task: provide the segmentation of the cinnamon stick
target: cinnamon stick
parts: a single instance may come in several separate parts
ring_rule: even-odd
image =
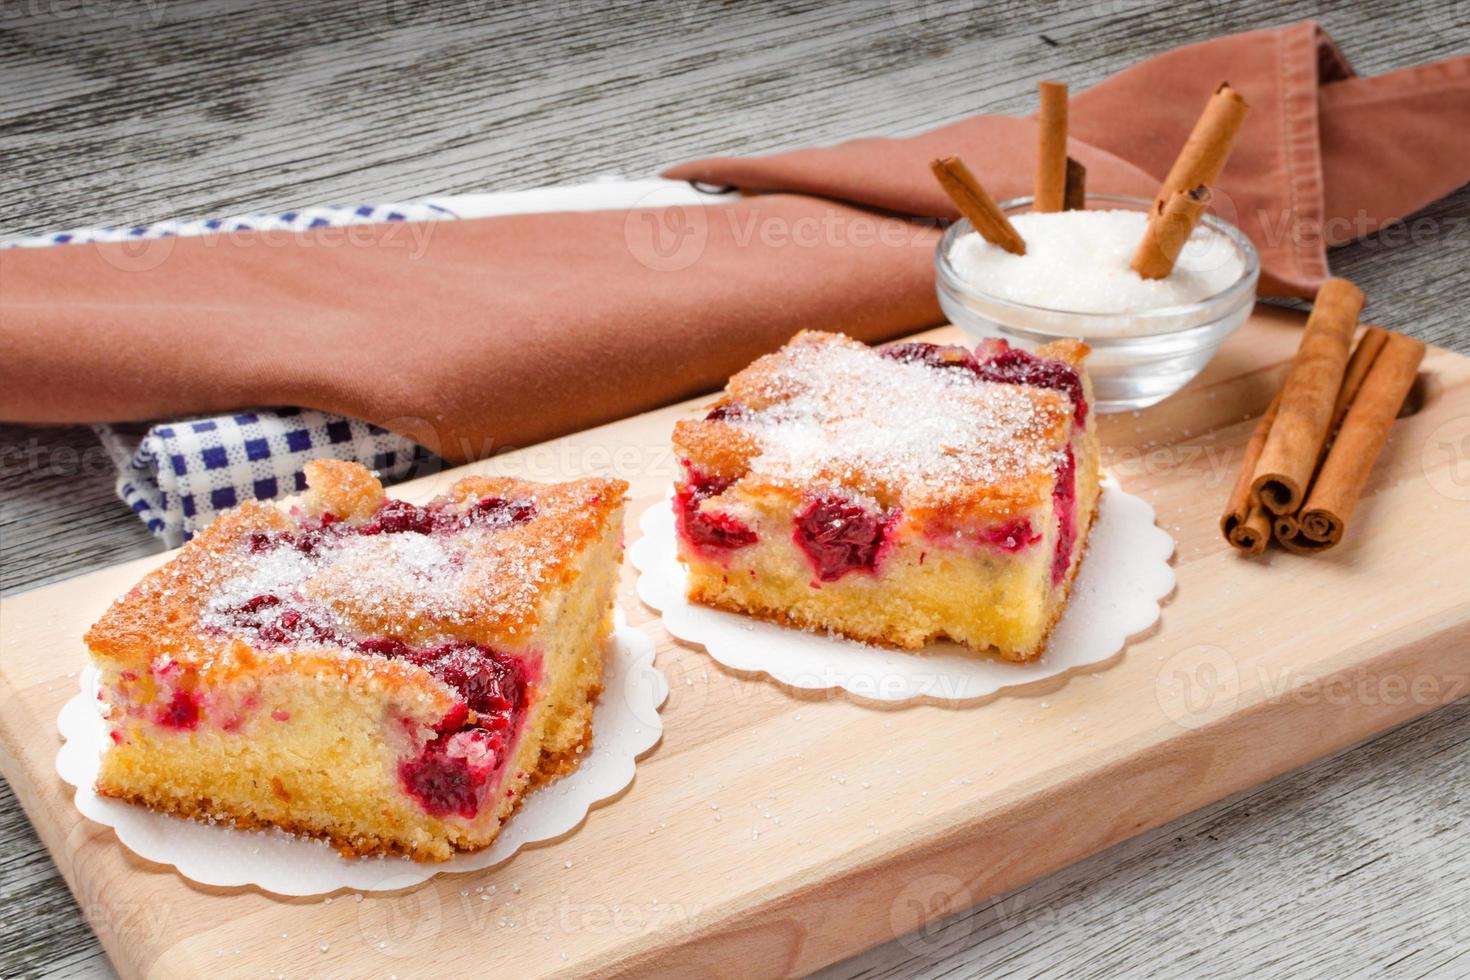
[[[1188,241],[1211,199],[1209,188],[1202,185],[1186,191],[1182,190],[1176,193],[1161,206],[1156,205],[1153,215],[1146,227],[1144,236],[1129,265],[1141,278],[1155,280],[1165,278],[1171,273],[1184,246]]]
[[[1328,444],[1323,448],[1329,451],[1334,434],[1338,432],[1348,409],[1356,396],[1374,361],[1386,343],[1389,332],[1382,327],[1372,326],[1366,328],[1353,349],[1345,369],[1342,383],[1334,403],[1332,420],[1329,426]],[[1328,452],[1324,452],[1319,456],[1312,480],[1313,486]],[[1299,525],[1294,514],[1290,534],[1295,534]]]
[[[951,156],[931,161],[931,169],[942,187],[961,213],[985,239],[1015,254],[1025,254],[1026,248],[1024,241],[969,169],[958,157]]]
[[[1063,210],[1084,210],[1086,206],[1086,167],[1074,158],[1067,157]]]
[[[1244,553],[1250,555],[1262,554],[1272,537],[1271,516],[1257,503],[1251,503],[1244,519],[1233,526],[1227,536],[1229,543]]]
[[[1400,334],[1388,334],[1350,403],[1337,434],[1299,516],[1299,533],[1282,543],[1296,551],[1320,552],[1338,544],[1394,421],[1412,387],[1425,352],[1424,343]]]
[[[1298,545],[1300,526],[1296,515],[1292,514],[1276,515],[1272,523],[1272,531],[1277,542],[1287,550],[1299,554],[1309,554],[1310,550]]]
[[[1384,347],[1390,335],[1383,327],[1368,326],[1354,348],[1344,372],[1344,378],[1335,403],[1330,431],[1335,432],[1339,429],[1348,409],[1356,396],[1373,363]]]
[[[1297,352],[1283,386],[1277,416],[1269,432],[1251,483],[1251,494],[1272,514],[1294,513],[1300,508],[1329,433],[1336,400],[1342,383],[1349,354],[1349,345],[1365,300],[1360,289],[1347,280],[1334,278],[1325,283],[1319,292],[1310,315]]]
[[[1067,156],[1066,151],[1068,120],[1068,90],[1064,82],[1044,81],[1037,82],[1040,98],[1038,155],[1034,183],[1034,197],[1032,209],[1037,212],[1055,212],[1064,210],[1067,173]]]
[[[1279,408],[1281,395],[1279,390],[1257,423],[1246,445],[1239,475],[1227,501],[1226,509],[1220,521],[1222,533],[1232,546],[1249,554],[1259,554],[1264,550],[1273,533],[1270,517],[1252,495],[1251,488],[1256,466]]]
[[[1210,99],[1163,183],[1154,202],[1154,213],[1180,191],[1202,185],[1213,186],[1224,168],[1249,108],[1243,97],[1226,82],[1222,82]]]

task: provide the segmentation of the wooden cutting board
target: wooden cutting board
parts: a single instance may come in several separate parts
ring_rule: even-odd
[[[621,597],[630,620],[655,635],[672,693],[664,709],[666,733],[624,795],[594,810],[580,829],[492,870],[435,881],[400,894],[284,901],[250,890],[203,889],[122,849],[111,831],[82,819],[53,769],[58,709],[76,692],[86,626],[161,557],[124,564],[0,603],[0,765],[123,976],[298,973],[442,978],[470,971],[503,975],[655,973],[772,976],[805,972],[896,936],[1470,693],[1470,359],[1431,348],[1418,413],[1398,423],[1341,548],[1311,560],[1274,551],[1253,561],[1227,551],[1215,526],[1252,422],[1279,383],[1299,335],[1299,315],[1263,307],[1188,389],[1152,410],[1102,419],[1105,460],[1127,489],[1148,499],[1177,540],[1177,587],[1156,627],[1103,667],[967,706],[875,707],[834,692],[800,693],[721,669],[699,650],[672,641],[635,597],[628,570]],[[660,499],[675,469],[666,435],[695,402],[619,422],[471,467],[547,479],[608,472],[630,480],[638,510]],[[458,470],[405,485],[402,495],[424,500],[464,473]]]

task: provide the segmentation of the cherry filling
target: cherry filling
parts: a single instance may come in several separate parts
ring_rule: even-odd
[[[417,758],[400,763],[399,774],[405,791],[416,799],[428,813],[439,818],[452,815],[470,819],[476,816],[486,788],[503,760],[503,738],[478,727],[440,736],[428,744]]]
[[[711,409],[705,417],[705,421],[740,421],[746,417],[746,408],[741,403],[732,401],[718,405]]]
[[[879,352],[883,357],[903,363],[915,363],[937,368],[953,368],[978,373],[979,364],[974,355],[963,347],[956,345],[940,345],[924,342],[905,342],[881,348]]]
[[[1079,426],[1085,423],[1088,410],[1079,373],[1064,361],[1042,358],[1023,350],[1011,347],[1007,340],[991,339],[980,343],[973,354],[961,346],[916,342],[894,344],[878,350],[882,356],[903,363],[920,364],[939,369],[958,369],[968,371],[982,380],[1001,383],[1022,384],[1059,390],[1071,397],[1075,407],[1074,420]]]
[[[741,521],[727,514],[702,512],[699,505],[705,500],[723,493],[733,482],[708,475],[686,465],[686,479],[676,487],[675,510],[679,534],[700,553],[717,555],[753,544],[757,541],[757,534]]]
[[[522,710],[528,681],[520,659],[465,641],[451,641],[428,648],[416,648],[396,638],[382,637],[357,640],[342,640],[340,644],[388,659],[404,659],[424,668],[460,694],[469,709],[482,716],[496,716],[482,721],[498,730],[507,727],[508,717]]]
[[[1007,553],[1016,553],[1041,540],[1042,534],[1036,532],[1028,519],[1022,518],[987,528],[983,532],[986,540]]]
[[[1053,501],[1058,519],[1058,533],[1052,568],[1052,580],[1054,587],[1063,581],[1070,565],[1070,559],[1077,532],[1076,525],[1076,484],[1075,461],[1071,446],[1067,445],[1063,460],[1058,464],[1053,495]]]
[[[468,706],[480,716],[482,724],[494,730],[504,730],[510,727],[510,721],[523,712],[526,700],[527,678],[521,660],[472,644],[444,644],[427,652],[419,662],[444,683],[458,691]]]
[[[474,817],[497,772],[509,756],[509,744],[519,730],[526,706],[527,677],[524,664],[517,658],[469,643],[451,643],[418,651],[396,640],[375,641],[375,649],[394,650],[387,656],[403,656],[418,663],[461,694],[468,709],[476,713],[475,723],[466,725],[467,711],[452,712],[441,725],[441,732],[414,758],[400,763],[399,773],[405,792],[416,798],[430,815]]]
[[[810,500],[795,516],[794,541],[808,558],[820,581],[835,581],[853,570],[874,571],[900,515],[898,509],[886,514],[870,510],[845,497],[829,494]]]
[[[1026,351],[1011,347],[1005,340],[989,341],[977,348],[979,359],[977,374],[982,380],[1002,383],[1021,384],[1058,390],[1069,396],[1075,405],[1074,422],[1080,426],[1085,423],[1088,410],[1080,375],[1071,365],[1059,360],[1040,358]]]
[[[264,641],[286,645],[308,641],[322,642],[387,659],[404,659],[422,667],[459,693],[469,709],[481,715],[514,714],[524,706],[527,678],[520,659],[466,641],[454,640],[426,648],[416,648],[398,638],[388,637],[353,638],[340,635],[305,611],[292,608],[281,612],[272,622],[263,618],[263,612],[281,605],[280,597],[268,594],[255,596],[231,610],[233,624],[243,629],[253,629]]]
[[[446,516],[443,512],[422,507],[397,499],[385,501],[374,516],[360,528],[358,533],[365,535],[405,533],[430,534],[440,527]]]
[[[437,501],[421,506],[400,500],[385,500],[371,518],[359,525],[349,525],[332,513],[324,514],[317,523],[302,523],[298,530],[289,532],[252,532],[247,542],[250,552],[258,554],[280,547],[292,547],[309,556],[315,556],[324,543],[352,536],[370,536],[382,534],[452,534],[475,527],[502,528],[527,523],[537,515],[535,501],[528,499],[485,496],[465,510],[451,510],[445,502]]]
[[[296,532],[252,532],[247,541],[250,553],[257,554],[273,550],[280,547],[291,547],[308,556],[315,556],[323,543],[329,539],[343,536],[345,527],[334,514],[325,513],[316,524],[302,524]]]
[[[200,715],[200,705],[198,697],[189,691],[176,690],[167,704],[160,707],[155,717],[156,723],[163,727],[178,730],[193,730],[198,726]]]
[[[231,622],[242,629],[254,630],[264,645],[288,646],[314,642],[321,643],[337,640],[332,629],[307,611],[295,608],[280,609],[282,598],[272,594],[259,594],[228,610]]]
[[[281,597],[262,593],[229,610],[235,626],[255,630],[264,642],[286,645],[304,642],[322,642],[382,658],[406,660],[419,666],[456,691],[462,700],[441,721],[438,735],[425,745],[417,757],[400,763],[399,774],[405,791],[434,816],[457,815],[472,819],[519,730],[526,710],[529,679],[526,665],[520,658],[466,641],[454,640],[428,647],[415,647],[396,637],[354,638],[340,635],[309,612],[290,607],[280,612]],[[199,718],[197,702],[179,700],[190,696],[180,691],[160,715],[159,723],[182,728],[193,728]]]

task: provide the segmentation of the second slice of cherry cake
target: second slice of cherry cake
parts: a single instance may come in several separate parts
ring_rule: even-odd
[[[620,560],[625,482],[594,479],[547,485],[505,478],[466,478],[424,507],[388,498],[370,472],[356,464],[318,460],[307,465],[308,492],[284,506],[253,501],[225,514],[111,607],[85,638],[100,673],[100,699],[110,739],[101,763],[97,792],[182,816],[249,827],[271,826],[329,840],[346,854],[403,853],[424,861],[490,845],[527,790],[574,767],[589,742]]]
[[[1033,354],[992,340],[975,349],[912,342],[874,349],[838,334],[805,332],[736,375],[704,420],[679,422],[673,440],[683,465],[674,500],[680,559],[688,570],[688,597],[703,604],[874,643],[913,649],[944,638],[1018,662],[1039,658],[1063,609],[1083,554],[1099,496],[1098,451],[1084,362],[1089,348],[1077,341],[1053,342]]]

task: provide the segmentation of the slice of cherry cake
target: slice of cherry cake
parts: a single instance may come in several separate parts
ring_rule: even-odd
[[[467,477],[424,507],[385,498],[379,481],[357,464],[318,460],[307,465],[308,491],[293,504],[251,502],[225,514],[111,607],[85,637],[100,674],[100,697],[110,736],[97,781],[97,792],[182,816],[249,827],[270,826],[327,839],[346,854],[401,853],[429,861],[488,846],[529,787],[572,768],[589,741],[620,559],[624,482],[590,479],[552,485],[500,478]]]
[[[1099,500],[1098,454],[1084,363],[1089,348],[1076,341],[1051,343],[1034,354],[991,340],[977,349],[908,342],[875,350],[839,334],[805,332],[732,378],[723,396],[703,420],[679,422],[673,439],[684,468],[674,496],[680,555],[688,570],[688,595],[694,602],[910,650],[944,637],[1018,662],[1037,658],[1065,605]]]

